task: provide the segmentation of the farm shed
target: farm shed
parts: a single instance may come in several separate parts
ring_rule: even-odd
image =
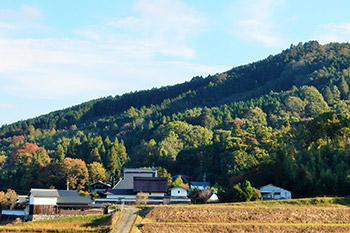
[[[291,199],[292,197],[291,192],[282,188],[276,186],[271,184],[270,184],[263,186],[259,189],[261,193],[262,197],[262,199]]]
[[[174,204],[177,203],[190,203],[191,201],[188,197],[188,195],[189,189],[185,188],[181,186],[176,186],[170,189],[171,198],[170,199],[170,203]]]
[[[90,197],[84,197],[80,195],[77,191],[73,190],[42,189],[31,189],[29,195],[29,202],[25,209],[25,218],[30,220],[37,219],[42,219],[44,218],[39,216],[55,216],[57,217],[67,215],[75,215],[98,214],[103,214],[103,207],[99,206],[93,205]]]

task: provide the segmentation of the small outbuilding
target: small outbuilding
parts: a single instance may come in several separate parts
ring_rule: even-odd
[[[77,215],[104,214],[104,207],[101,205],[94,205],[90,197],[84,197],[79,194],[76,190],[68,190],[46,189],[33,189],[32,187],[28,196],[29,201],[25,209],[25,220],[33,220],[50,219]]]
[[[261,193],[262,197],[262,199],[291,199],[292,197],[292,195],[290,191],[284,189],[271,184],[270,184],[263,186],[259,189]]]
[[[186,188],[181,186],[176,186],[170,189],[170,203],[174,204],[179,203],[190,203],[191,201],[189,197],[188,198],[189,191],[190,190]]]
[[[96,182],[90,185],[91,189],[91,193],[94,193],[103,194],[108,191],[107,190],[111,188],[111,185],[105,183],[99,180],[99,181]]]

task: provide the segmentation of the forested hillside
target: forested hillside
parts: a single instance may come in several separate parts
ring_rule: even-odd
[[[190,81],[181,84],[98,99],[31,119],[0,127],[0,189],[12,188],[24,193],[31,187],[49,187],[64,188],[68,178],[72,188],[86,190],[89,183],[101,179],[114,183],[119,177],[123,167],[162,167],[172,174],[185,174],[200,181],[205,171],[209,181],[227,194],[231,193],[233,185],[248,179],[255,188],[270,183],[289,189],[299,196],[332,194],[337,195],[350,195],[350,91],[350,43],[321,45],[315,41],[294,45],[278,54],[257,62],[234,68],[226,72],[206,77],[194,77]]]

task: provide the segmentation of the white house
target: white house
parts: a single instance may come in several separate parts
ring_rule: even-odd
[[[176,186],[170,189],[171,198],[170,196],[170,203],[174,203],[172,204],[179,203],[190,203],[191,201],[191,200],[188,196],[189,189],[185,188],[181,186]]]
[[[206,202],[207,203],[211,203],[218,202],[219,200],[219,199],[215,190],[211,190],[211,192],[208,196]]]
[[[267,184],[269,185],[262,186],[260,189],[261,195],[262,195],[262,199],[291,199],[292,197],[291,192],[282,188],[275,186],[271,184]]]

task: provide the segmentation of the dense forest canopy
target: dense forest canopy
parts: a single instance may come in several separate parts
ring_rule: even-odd
[[[89,184],[99,179],[114,183],[118,180],[124,167],[157,167],[167,174],[186,174],[194,180],[201,180],[205,172],[209,181],[227,194],[237,184],[249,180],[254,188],[270,183],[289,189],[297,196],[326,195],[350,195],[350,91],[350,43],[334,43],[322,45],[315,41],[294,45],[278,54],[257,62],[233,68],[226,72],[206,77],[195,77],[185,83],[98,99],[31,119],[2,126],[0,130],[0,182],[3,190],[11,188],[23,193],[32,187],[49,187],[64,188],[68,179],[72,188],[87,190]]]

